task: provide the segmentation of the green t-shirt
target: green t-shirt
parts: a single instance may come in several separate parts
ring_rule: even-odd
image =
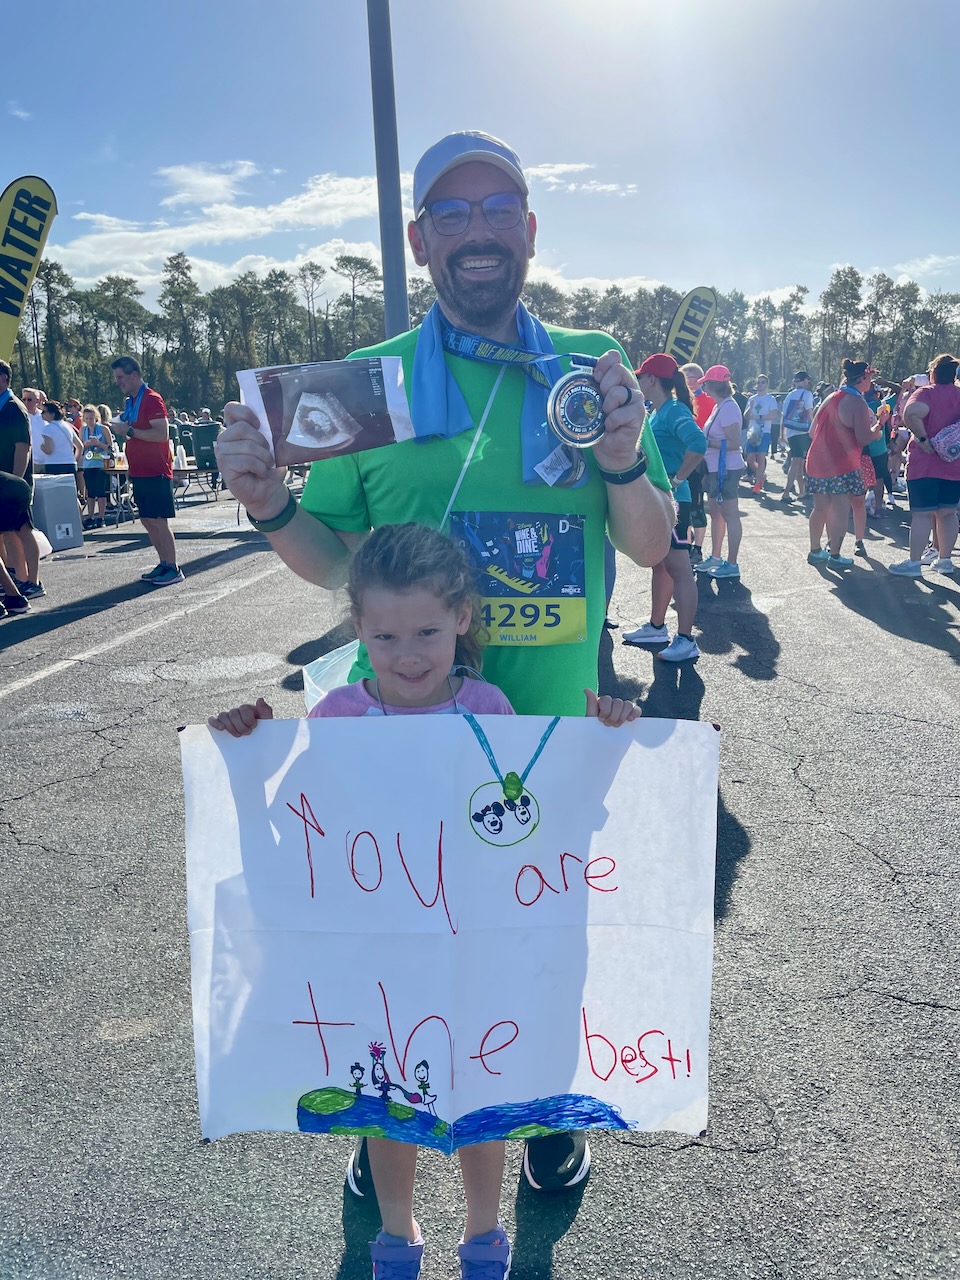
[[[492,637],[484,655],[483,677],[500,687],[519,714],[576,715],[585,713],[584,688],[597,686],[599,644],[605,613],[603,562],[607,510],[606,485],[596,474],[591,451],[585,450],[590,479],[577,488],[522,483],[520,421],[526,377],[520,369],[507,369],[450,516],[449,532],[463,544],[480,574],[483,618]],[[312,464],[300,505],[335,530],[362,532],[389,523],[417,521],[439,528],[476,432],[468,430],[448,439],[414,440]],[[501,366],[445,355],[476,425],[481,418]],[[579,352],[598,356],[611,349],[622,350],[608,334],[547,327],[558,354]],[[359,352],[354,356],[401,356],[406,387],[411,385],[417,329]],[[653,434],[645,429],[642,442],[649,458],[648,475],[659,488],[671,491]],[[363,648],[350,680],[371,675]]]

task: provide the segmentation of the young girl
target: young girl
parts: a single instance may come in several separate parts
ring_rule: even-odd
[[[110,478],[105,469],[106,460],[112,457],[113,447],[113,437],[109,426],[101,423],[96,406],[89,404],[82,411],[81,439],[83,444],[82,467],[86,497],[87,515],[81,524],[84,530],[102,528],[105,520],[106,501],[109,490]]]
[[[485,635],[476,603],[473,571],[461,549],[448,538],[420,524],[384,525],[369,536],[352,559],[348,582],[352,619],[360,641],[366,645],[375,677],[329,691],[312,709],[309,717],[450,713],[515,714],[503,692],[477,677]],[[424,1244],[412,1210],[417,1152],[416,1145],[371,1137],[359,1144],[346,1175],[351,1188],[357,1190],[368,1158],[383,1225],[371,1247],[374,1277],[417,1280]],[[461,1277],[507,1277],[510,1266],[510,1246],[498,1215],[506,1146],[496,1140],[459,1149],[467,1211],[460,1252]],[[251,733],[258,720],[273,718],[272,708],[261,698],[209,719],[210,726],[238,737]],[[625,724],[641,715],[635,704],[586,690],[587,714],[610,726]]]

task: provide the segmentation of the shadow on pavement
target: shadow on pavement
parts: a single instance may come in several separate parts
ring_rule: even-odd
[[[741,581],[734,579],[715,579],[706,574],[697,574],[699,603],[697,619],[701,632],[696,641],[703,652],[721,655],[739,649],[744,651],[734,661],[733,666],[749,679],[767,681],[775,679],[781,647],[772,630],[767,616],[753,605],[750,590]]]
[[[369,1280],[371,1272],[369,1244],[375,1237],[380,1228],[380,1211],[375,1195],[360,1199],[343,1187],[342,1221],[344,1238],[344,1250],[334,1280]]]
[[[287,662],[295,665],[299,668],[281,680],[281,686],[289,691],[302,692],[304,687],[302,668],[331,651],[356,639],[356,633],[349,617],[315,640],[302,644],[287,654]]]
[[[873,561],[874,573],[851,570],[838,574],[821,569],[821,576],[829,579],[835,596],[843,605],[891,634],[943,652],[960,665],[960,644],[955,633],[955,611],[960,602],[960,575],[946,576],[927,571],[921,579],[900,578],[890,574],[883,565]]]
[[[58,604],[48,595],[33,604],[30,612],[0,621],[0,650],[8,649],[21,642],[45,635],[66,625],[140,598],[153,592],[167,589],[154,587],[138,577],[122,586],[77,600]],[[259,536],[254,540],[237,545],[234,536],[230,535],[235,548],[229,553],[220,548],[185,565],[188,586],[200,572],[228,560],[238,560],[265,551],[265,541]]]
[[[567,1233],[577,1216],[587,1182],[559,1194],[535,1193],[521,1176],[518,1187],[516,1201],[516,1228],[512,1248],[511,1280],[550,1280],[553,1275],[553,1247]]]
[[[718,822],[714,913],[716,921],[724,918],[729,909],[731,893],[739,870],[739,864],[750,851],[751,841],[745,828],[727,808],[721,790],[718,794]]]

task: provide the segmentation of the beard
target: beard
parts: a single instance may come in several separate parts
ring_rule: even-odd
[[[444,308],[470,329],[481,334],[488,328],[495,328],[513,316],[526,279],[529,264],[526,256],[521,257],[498,242],[484,246],[472,246],[455,253],[442,264],[429,263],[430,274]],[[462,259],[472,257],[495,257],[504,262],[506,269],[498,279],[490,281],[470,281],[468,273],[455,270]]]

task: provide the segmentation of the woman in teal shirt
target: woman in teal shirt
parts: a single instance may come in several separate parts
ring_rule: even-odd
[[[691,562],[688,534],[692,494],[686,477],[701,463],[706,450],[706,440],[693,415],[688,387],[676,361],[665,353],[649,356],[636,371],[641,392],[652,408],[647,422],[656,440],[674,492],[678,513],[670,550],[664,560],[653,567],[651,619],[641,627],[624,635],[624,642],[641,645],[665,644],[670,639],[664,619],[672,597],[675,602],[678,619],[678,633],[657,656],[668,661],[680,662],[697,658],[700,652],[692,634],[698,601],[698,592]]]

